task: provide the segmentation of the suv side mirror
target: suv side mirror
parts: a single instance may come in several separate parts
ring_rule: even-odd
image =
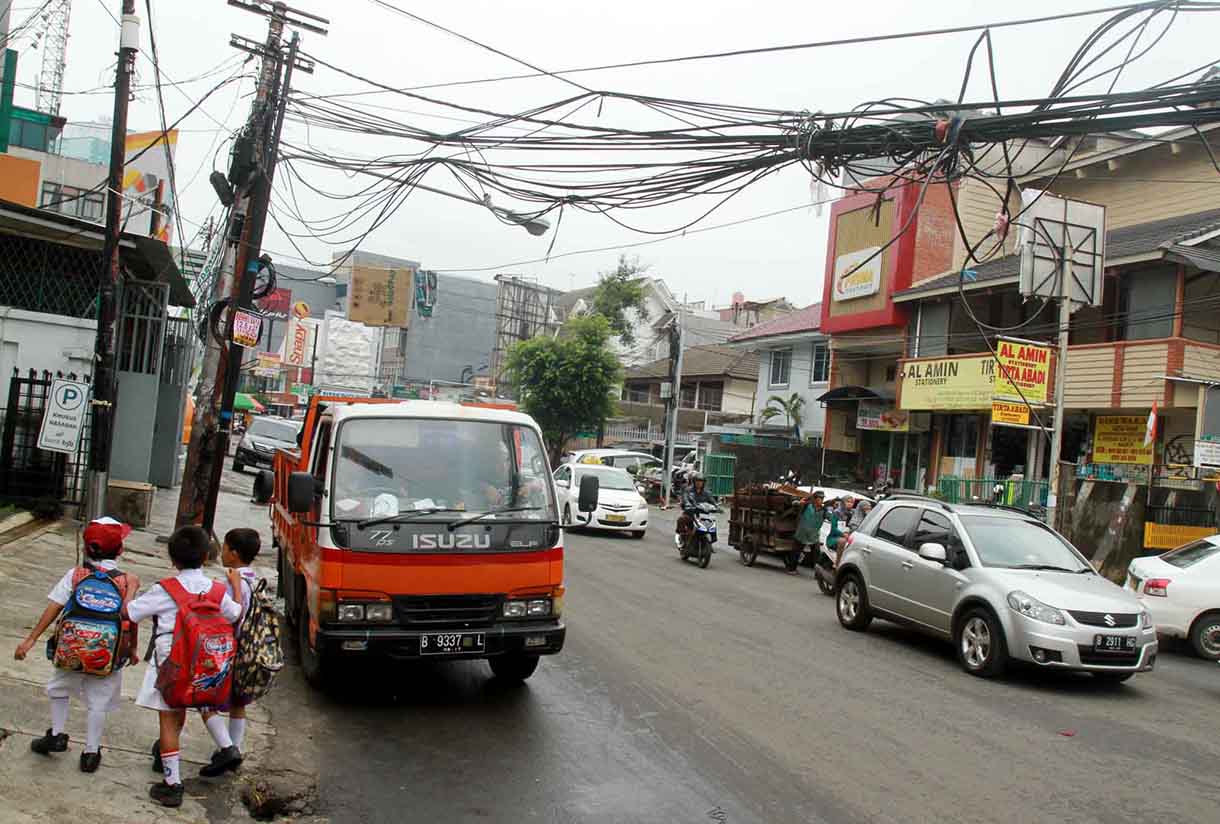
[[[255,502],[261,504],[266,504],[270,502],[274,496],[274,473],[268,470],[260,470],[255,477],[253,484],[253,491],[252,495]]]
[[[599,479],[590,473],[581,477],[579,490],[578,509],[581,513],[592,513],[597,509],[599,496]]]
[[[919,548],[918,554],[923,559],[936,562],[941,564],[945,564],[947,557],[947,552],[945,546],[939,543],[924,543]]]
[[[311,511],[319,494],[318,484],[315,478],[311,473],[298,471],[290,474],[287,486],[287,502],[290,512],[296,514],[307,513]]]

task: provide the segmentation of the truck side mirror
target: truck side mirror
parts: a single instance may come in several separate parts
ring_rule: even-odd
[[[582,476],[579,489],[578,510],[582,513],[592,513],[597,509],[599,496],[599,479],[591,473]]]
[[[255,477],[253,484],[253,498],[256,503],[263,504],[268,504],[274,496],[274,473],[268,470],[261,470]]]
[[[292,472],[288,478],[287,491],[287,501],[290,512],[297,514],[307,513],[312,511],[315,501],[318,496],[318,483],[312,474],[308,472]]]

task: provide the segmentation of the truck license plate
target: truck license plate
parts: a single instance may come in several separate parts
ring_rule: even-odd
[[[1094,648],[1095,652],[1112,653],[1130,653],[1136,649],[1136,636],[1103,635],[1098,633],[1094,639]]]
[[[485,651],[485,637],[483,633],[435,633],[420,636],[420,655],[439,655],[480,653]]]

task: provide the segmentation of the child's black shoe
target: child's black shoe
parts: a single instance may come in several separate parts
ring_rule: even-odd
[[[160,782],[151,786],[149,793],[150,798],[165,807],[179,807],[183,804],[184,792],[184,786],[180,783],[172,785]]]
[[[236,770],[243,760],[241,753],[235,745],[216,751],[212,756],[209,764],[201,768],[200,775],[209,778],[216,777],[227,771]]]
[[[160,743],[158,739],[152,746],[151,750],[152,758],[152,771],[161,776],[164,772],[160,749]]]
[[[80,758],[80,771],[86,773],[91,773],[96,772],[100,765],[101,761],[101,752],[99,747],[99,751],[95,753],[82,752]]]
[[[48,729],[43,737],[33,739],[30,744],[30,747],[33,752],[43,755],[47,755],[57,752],[64,752],[68,749],[69,737],[65,732],[54,736],[51,729]]]

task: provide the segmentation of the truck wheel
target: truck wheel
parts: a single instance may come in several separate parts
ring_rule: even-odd
[[[492,657],[487,660],[494,677],[504,682],[517,683],[525,682],[535,671],[539,662],[539,656],[519,653],[513,653]]]
[[[309,617],[303,603],[297,616],[296,631],[298,642],[298,649],[302,670],[306,680],[311,686],[321,689],[326,689],[330,684],[330,669],[323,651],[314,647],[309,641]]]
[[[758,550],[754,545],[753,541],[747,538],[743,540],[739,549],[740,559],[742,564],[748,567],[755,565],[758,555]]]

